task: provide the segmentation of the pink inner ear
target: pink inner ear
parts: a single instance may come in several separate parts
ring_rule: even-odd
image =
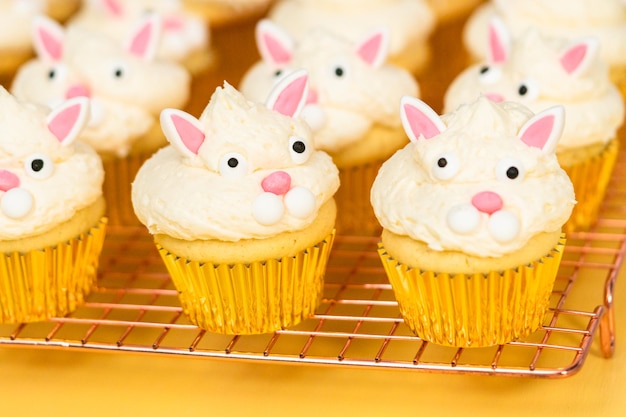
[[[546,116],[541,118],[527,128],[520,139],[529,146],[543,149],[550,137],[555,123],[555,116],[551,115]]]
[[[507,57],[507,52],[505,46],[502,41],[497,30],[493,25],[489,25],[489,46],[491,54],[491,59],[493,63],[502,63],[506,61]]]
[[[577,70],[585,58],[588,51],[588,46],[584,44],[580,44],[575,46],[571,48],[563,54],[560,60],[561,64],[567,73],[570,74]]]
[[[103,4],[106,10],[113,16],[118,17],[122,16],[123,10],[120,2],[116,0],[103,0]]]
[[[440,129],[436,125],[431,119],[417,108],[405,103],[404,108],[405,114],[415,138],[422,136],[426,139],[429,139],[441,133]]]
[[[290,62],[292,57],[291,52],[287,49],[276,39],[268,33],[264,33],[262,36],[263,41],[267,50],[274,62],[274,64],[284,64]]]
[[[43,27],[38,27],[38,34],[42,45],[49,57],[56,61],[61,60],[62,56],[62,42],[54,36]]]
[[[53,119],[49,121],[48,126],[49,131],[61,142],[68,138],[77,121],[81,111],[81,107],[79,104],[75,104],[58,113]]]
[[[171,118],[173,124],[182,142],[192,153],[197,154],[201,145],[204,141],[205,137],[204,133],[198,129],[193,125],[183,118],[177,115],[172,115]]]
[[[293,117],[299,107],[306,89],[308,78],[307,76],[302,76],[287,85],[284,90],[280,92],[272,108],[274,110],[284,115]]]
[[[146,23],[135,36],[132,40],[129,48],[129,52],[134,55],[142,57],[145,56],[149,48],[152,34],[153,32],[153,27],[151,23]]]
[[[361,45],[360,46],[357,52],[360,57],[368,64],[373,65],[376,61],[382,45],[383,35],[379,33],[377,33]]]

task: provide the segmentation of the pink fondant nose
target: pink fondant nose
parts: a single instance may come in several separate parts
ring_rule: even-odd
[[[70,86],[66,92],[66,97],[64,98],[68,99],[76,97],[86,97],[88,98],[92,96],[88,87],[82,84],[76,84],[71,86]]]
[[[14,174],[8,171],[4,170],[0,170],[0,191],[5,192],[15,188],[19,187],[20,183],[19,178]]]
[[[502,198],[497,194],[493,192],[485,191],[487,192],[481,192],[475,195],[472,199],[472,205],[481,212],[486,213],[490,215],[497,211],[501,210],[503,205]]]
[[[163,26],[164,30],[169,31],[177,31],[183,28],[183,20],[181,17],[175,16],[171,16],[169,17],[165,17],[163,20]]]
[[[484,95],[490,100],[496,103],[499,103],[504,101],[504,97],[502,95],[495,93],[488,93]]]
[[[291,178],[289,174],[283,171],[276,171],[264,178],[261,184],[264,191],[272,193],[278,195],[282,195],[287,193],[291,187]]]
[[[307,96],[306,103],[307,104],[314,104],[318,103],[319,97],[317,90],[310,88]]]

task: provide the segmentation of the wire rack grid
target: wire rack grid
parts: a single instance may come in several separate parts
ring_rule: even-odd
[[[68,316],[39,323],[0,326],[0,345],[88,349],[274,362],[399,369],[430,372],[553,378],[571,376],[580,369],[591,349],[598,328],[600,354],[610,358],[615,347],[613,291],[626,248],[626,188],[622,185],[626,176],[626,155],[621,154],[598,222],[591,232],[569,234],[565,253],[551,298],[550,308],[542,327],[526,339],[488,348],[456,349],[431,344],[414,335],[403,322],[376,250],[378,238],[372,237],[337,236],[327,268],[323,300],[315,315],[297,326],[270,334],[250,336],[228,336],[209,333],[189,323],[178,301],[177,294],[149,235],[139,227],[110,227],[101,260],[101,270],[98,284],[83,306]]]

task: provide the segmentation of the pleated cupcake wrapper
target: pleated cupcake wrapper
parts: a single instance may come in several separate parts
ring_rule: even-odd
[[[602,202],[604,198],[617,159],[619,147],[619,140],[616,138],[610,142],[602,153],[583,162],[569,166],[562,166],[570,178],[574,187],[575,197],[577,202],[567,223],[563,226],[563,230],[567,233],[575,231],[586,231],[596,222]]]
[[[187,260],[179,257],[157,244],[158,249],[176,287],[183,310],[193,324],[208,331],[223,334],[258,334],[271,332],[292,326],[313,315],[320,302],[323,289],[326,265],[335,236],[334,230],[323,241],[292,256],[244,264],[217,264]]]
[[[86,232],[71,240],[27,253],[13,252],[0,254],[0,323],[17,323],[43,321],[53,317],[60,317],[73,312],[89,293],[97,278],[97,270],[106,232],[107,219],[103,218],[99,223]]]
[[[339,168],[340,186],[334,197],[336,201],[338,209],[336,223],[337,233],[345,235],[363,235],[372,236],[379,235],[382,229],[374,214],[370,201],[370,192],[374,181],[383,162],[381,161],[371,163],[353,167]]]
[[[133,226],[142,226],[135,214],[132,204],[131,195],[131,185],[141,165],[151,156],[147,154],[140,154],[136,155],[130,155],[124,158],[103,160],[103,164],[105,172],[105,178],[103,186],[103,193],[104,197],[107,202],[107,215],[110,225]]]
[[[563,252],[565,241],[564,235],[549,254],[529,264],[506,270],[472,274],[453,274],[415,269],[401,264],[388,254],[381,242],[378,251],[406,324],[420,338],[436,344],[455,347],[482,347],[502,344],[528,336],[540,327],[545,316]]]

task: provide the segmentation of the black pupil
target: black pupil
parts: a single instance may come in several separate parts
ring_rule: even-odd
[[[116,68],[114,72],[114,76],[117,78],[121,78],[123,75],[123,70],[120,68]]]
[[[31,168],[34,172],[38,172],[42,170],[44,166],[44,161],[40,159],[34,159],[31,163]]]
[[[487,66],[482,66],[480,70],[480,74],[484,74],[488,72],[489,71],[489,67]]]
[[[446,167],[448,163],[446,159],[444,158],[440,158],[437,162],[438,167],[442,168]]]
[[[282,70],[278,69],[280,70],[276,70],[274,74],[275,77],[279,77],[282,73]]]
[[[53,79],[56,75],[56,73],[55,69],[50,69],[50,72],[49,70],[48,75],[49,79]]]
[[[519,88],[518,93],[522,96],[527,94],[528,90],[527,86],[523,85],[522,84]]]
[[[301,141],[297,141],[293,143],[292,148],[296,153],[300,154],[304,152],[305,152],[306,148],[305,144]]]
[[[236,168],[238,166],[239,162],[236,158],[230,158],[227,163],[229,167],[234,168]]]
[[[514,167],[509,167],[506,172],[507,177],[510,179],[515,179],[519,176],[519,172],[518,168]]]
[[[335,75],[338,77],[342,77],[344,74],[344,69],[340,67],[336,67],[338,68],[335,68]]]

